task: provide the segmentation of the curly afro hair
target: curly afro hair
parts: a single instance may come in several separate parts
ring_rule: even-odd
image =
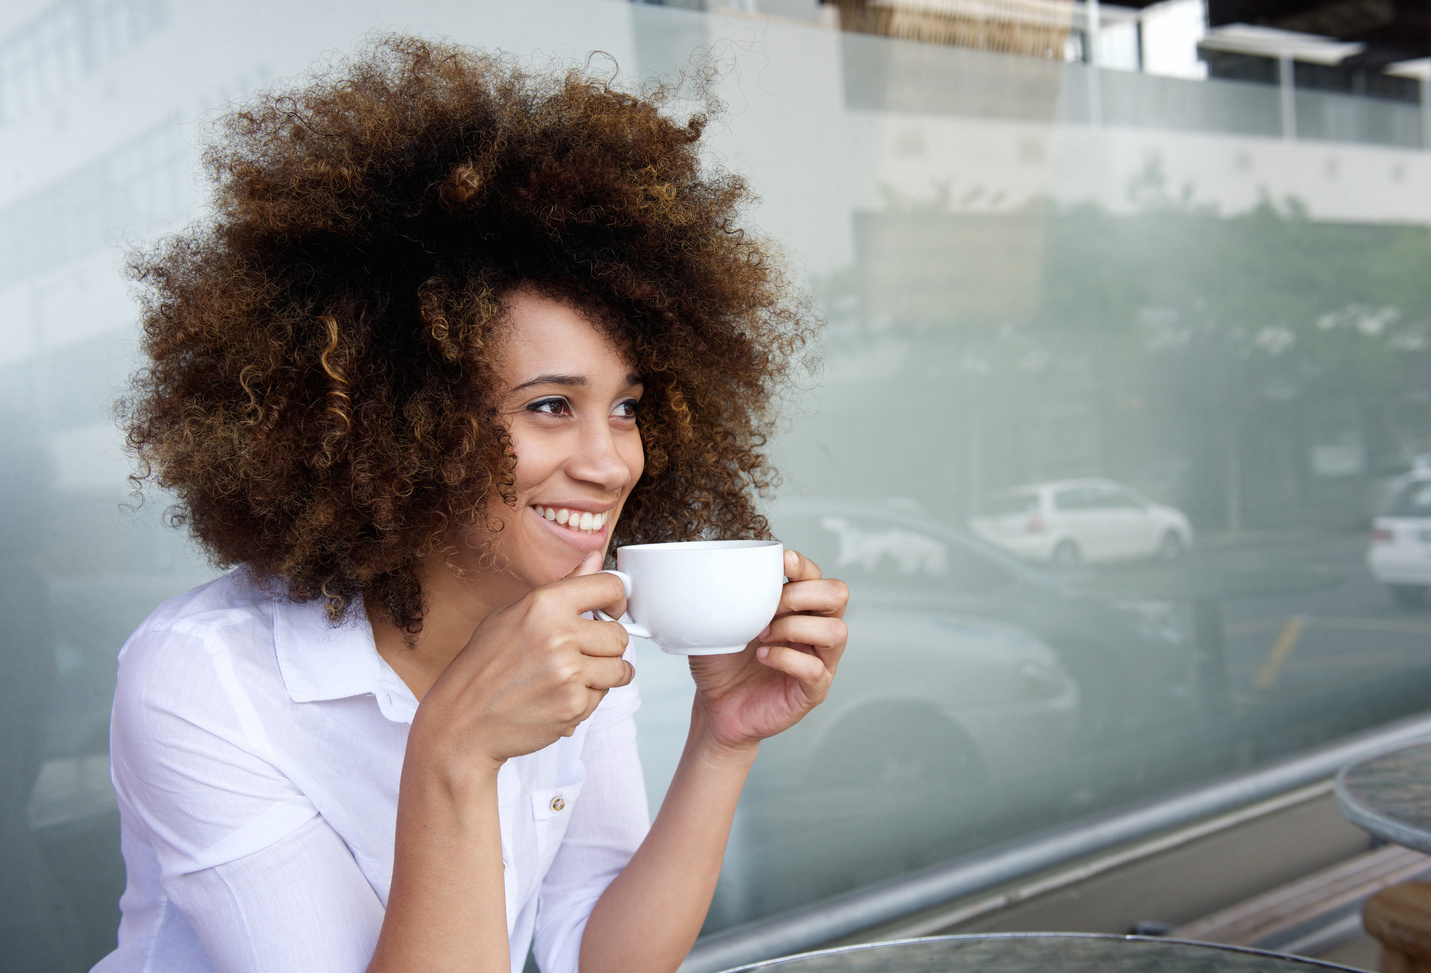
[[[144,348],[150,360],[119,410],[140,463],[136,485],[149,478],[178,497],[172,518],[188,525],[219,565],[246,564],[260,576],[280,580],[293,600],[324,599],[334,621],[364,600],[409,634],[419,630],[424,609],[416,563],[444,549],[450,527],[477,523],[496,498],[511,504],[515,459],[497,412],[491,355],[503,335],[504,297],[520,286],[571,303],[628,350],[646,386],[640,425],[647,463],[617,526],[614,542],[769,536],[754,501],[775,482],[763,448],[773,419],[772,406],[815,326],[770,248],[738,225],[738,209],[752,198],[740,177],[702,167],[697,148],[710,108],[678,125],[662,115],[673,88],[654,88],[640,98],[582,70],[533,75],[502,56],[400,36],[386,39],[294,91],[270,94],[228,117],[206,160],[218,187],[215,219],[135,258],[131,271],[143,287]]]

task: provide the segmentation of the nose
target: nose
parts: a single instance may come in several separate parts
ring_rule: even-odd
[[[630,444],[624,444],[623,437],[636,435],[632,433],[619,433],[604,419],[581,423],[578,445],[567,465],[567,473],[575,479],[597,485],[606,491],[618,491],[628,484],[632,475],[632,467],[622,448],[623,444],[630,450]],[[640,448],[638,438],[636,448]]]

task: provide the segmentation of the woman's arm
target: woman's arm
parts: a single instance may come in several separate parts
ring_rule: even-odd
[[[387,909],[369,973],[509,971],[509,950],[497,791],[498,772],[507,759],[539,750],[571,732],[592,713],[610,688],[630,683],[633,669],[621,657],[627,638],[617,623],[586,621],[581,613],[597,608],[621,610],[624,600],[620,582],[606,574],[587,574],[548,585],[487,616],[469,642],[424,695],[409,735],[398,799],[393,878]]]
[[[740,654],[691,658],[697,691],[687,742],[671,784],[647,839],[594,907],[581,943],[581,973],[659,973],[677,969],[696,939],[713,896],[739,796],[761,740],[793,725],[826,696],[845,643],[844,611],[848,593],[841,582],[823,580],[818,566],[794,551],[786,552],[786,583],[776,618],[762,637]]]
[[[759,744],[729,749],[715,739],[699,709],[693,711],[692,722],[684,752],[652,828],[633,858],[597,902],[581,942],[581,973],[601,971],[673,971],[684,959],[699,932],[714,893],[737,801]]]
[[[502,855],[497,804],[497,767],[465,775],[460,780],[446,779],[431,770],[429,762],[405,759],[399,794],[392,885],[379,939],[367,972],[405,971],[510,973]]]

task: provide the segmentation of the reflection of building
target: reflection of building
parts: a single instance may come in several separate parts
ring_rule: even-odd
[[[1073,6],[1071,0],[837,0],[841,30],[984,50],[1049,58],[1062,56],[1068,36]]]
[[[1431,308],[1390,304],[1379,290],[1350,283],[1357,273],[1376,276],[1361,251],[1370,243],[1389,267],[1408,259],[1401,294],[1417,290],[1410,276],[1431,253],[1400,226],[1431,221],[1431,196],[1412,188],[1431,184],[1431,120],[1415,63],[1381,64],[1371,82],[1303,84],[1307,72],[1366,54],[1368,44],[1235,25],[1215,27],[1200,43],[1215,78],[1204,83],[1027,58],[1000,57],[930,42],[889,57],[860,36],[842,42],[857,269],[834,286],[856,302],[875,334],[851,343],[851,354],[862,359],[913,332],[921,352],[905,362],[926,411],[944,410],[953,453],[937,470],[911,441],[910,491],[961,510],[998,485],[1096,473],[1122,477],[1190,511],[1208,528],[1365,519],[1384,479],[1431,445],[1431,420],[1424,394]],[[1271,59],[1272,76],[1227,81],[1224,57]],[[919,79],[938,74],[999,81],[933,89]],[[1349,361],[1366,353],[1386,364],[1376,378],[1356,374]],[[1098,22],[1090,6],[1075,4],[1072,25],[1082,33]],[[1106,22],[1141,26],[1141,14],[1110,5]],[[1313,282],[1288,299],[1278,278]],[[1232,254],[1244,250],[1270,256],[1253,267]],[[1291,72],[1279,88],[1278,57]],[[1316,239],[1317,254],[1296,244]]]

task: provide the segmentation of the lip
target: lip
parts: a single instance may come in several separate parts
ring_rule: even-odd
[[[564,544],[582,551],[601,551],[606,548],[612,523],[611,518],[598,530],[587,533],[572,529],[547,519],[536,512],[536,504],[527,504],[526,512]],[[594,514],[614,512],[615,507],[587,503],[540,504],[541,505],[580,511]]]

